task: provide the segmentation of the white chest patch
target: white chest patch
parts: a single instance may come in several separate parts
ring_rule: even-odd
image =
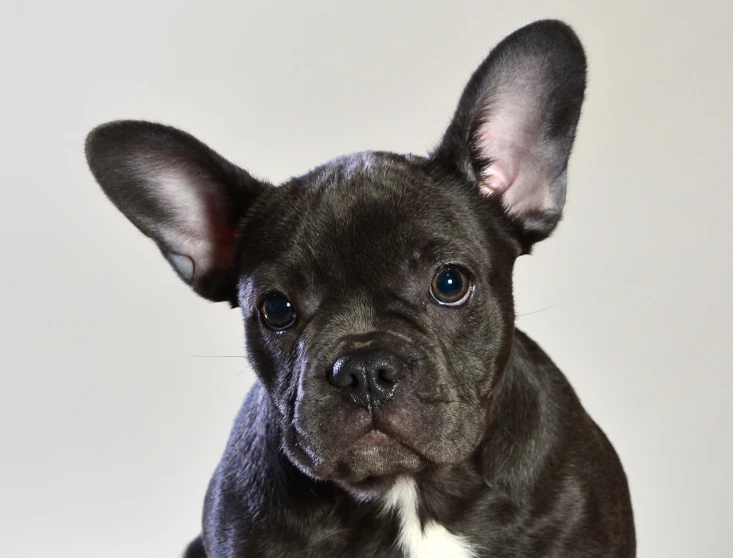
[[[471,544],[462,537],[452,534],[442,525],[434,521],[429,521],[422,527],[417,513],[418,497],[414,479],[402,476],[386,495],[384,503],[385,510],[395,510],[399,519],[400,525],[398,544],[407,558],[474,558],[475,555]]]

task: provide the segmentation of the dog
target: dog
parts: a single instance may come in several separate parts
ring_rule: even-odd
[[[635,530],[627,481],[619,459],[608,439],[585,411],[567,380],[535,342],[515,327],[512,279],[514,261],[555,229],[564,206],[568,162],[586,89],[586,58],[575,31],[561,21],[543,20],[524,26],[501,41],[471,76],[443,138],[428,156],[365,152],[336,158],[277,187],[251,176],[187,133],[164,125],[141,121],[116,121],[96,127],[87,137],[86,154],[91,171],[108,197],[159,249],[180,278],[202,297],[242,309],[248,357],[258,377],[235,420],[231,436],[206,493],[202,535],[187,547],[186,558],[377,557],[381,558],[578,557],[635,557]]]

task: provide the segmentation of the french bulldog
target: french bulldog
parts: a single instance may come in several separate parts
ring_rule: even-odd
[[[613,446],[583,408],[568,381],[538,345],[515,327],[512,279],[514,261],[554,231],[564,204],[568,163],[586,86],[586,59],[579,38],[565,23],[545,19],[522,27],[500,42],[471,76],[443,138],[428,156],[365,152],[339,157],[276,186],[255,178],[184,131],[145,121],[117,121],[98,126],[87,137],[86,154],[92,173],[110,200],[157,246],[179,277],[202,297],[241,308],[248,358],[258,377],[245,400],[205,498],[202,535],[187,547],[186,558],[312,558],[329,556],[359,558],[635,557],[635,532],[627,480]]]

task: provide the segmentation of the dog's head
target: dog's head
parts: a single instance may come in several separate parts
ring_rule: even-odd
[[[133,121],[112,122],[95,129],[87,140],[87,155],[92,172],[108,196],[142,232],[153,239],[179,276],[199,294],[213,301],[229,301],[243,311],[249,356],[278,419],[285,453],[294,464],[311,477],[333,480],[356,491],[368,489],[391,475],[464,461],[476,450],[485,432],[490,398],[509,358],[513,332],[512,270],[515,258],[551,232],[559,220],[565,196],[566,169],[585,89],[585,55],[572,29],[560,22],[541,21],[518,30],[499,44],[470,78],[454,117],[437,149],[427,157],[370,152],[338,158],[277,187],[258,181],[186,133],[162,125]]]

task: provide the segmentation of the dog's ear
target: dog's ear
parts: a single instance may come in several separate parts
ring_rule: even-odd
[[[167,260],[181,278],[202,296],[213,301],[230,301],[236,305],[234,260],[240,221],[254,201],[269,185],[258,181],[185,132],[163,125],[140,121],[118,121],[99,126],[88,135],[86,142],[86,156],[93,175],[112,202],[146,235],[154,240]]]
[[[581,43],[570,27],[560,21],[547,20],[536,22],[519,29],[498,44],[474,73],[464,91],[453,119],[433,156],[435,160],[460,173],[476,185],[477,191],[486,196],[500,196],[506,211],[516,228],[518,238],[527,252],[535,241],[548,237],[559,221],[565,198],[567,164],[583,102],[586,79],[586,61]]]

